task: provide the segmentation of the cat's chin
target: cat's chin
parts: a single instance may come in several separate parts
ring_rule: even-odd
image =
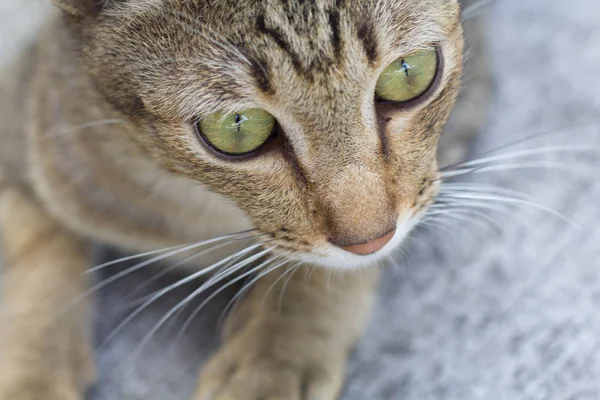
[[[396,232],[390,241],[381,249],[374,253],[366,255],[357,255],[333,245],[325,246],[313,249],[312,253],[295,253],[291,258],[308,263],[326,268],[340,270],[351,270],[377,266],[381,261],[390,257],[399,248],[415,226],[419,223],[420,217],[415,217],[411,218],[402,218],[398,220]]]

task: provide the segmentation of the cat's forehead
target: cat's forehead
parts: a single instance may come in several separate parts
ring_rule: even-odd
[[[419,47],[424,43],[444,39],[444,34],[459,22],[457,0],[303,0],[254,0],[242,2],[235,0],[130,0],[119,4],[113,11],[131,19],[153,22],[149,16],[160,17],[166,21],[181,20],[199,30],[209,30],[224,37],[232,37],[237,42],[251,48],[258,46],[257,36],[270,36],[274,44],[287,51],[295,47],[306,57],[314,53],[341,52],[344,41],[350,41],[356,38],[365,41],[365,46],[371,50],[377,45],[374,41],[390,42],[397,47]]]
[[[194,2],[196,8],[190,8],[187,0],[179,0],[181,11],[190,13],[192,17],[201,19],[203,23],[224,32],[241,33],[251,47],[257,35],[269,35],[277,45],[287,52],[296,46],[305,56],[311,53],[342,52],[344,42],[356,39],[365,41],[365,46],[370,47],[374,45],[371,41],[387,39],[397,46],[418,46],[428,41],[443,40],[445,31],[458,23],[458,6],[456,0],[317,0],[310,1],[300,0],[260,0],[244,2],[223,0]]]
[[[255,100],[261,95],[276,91],[279,96],[288,92],[297,96],[283,101],[304,108],[303,101],[311,105],[324,103],[317,97],[331,98],[338,91],[336,102],[326,101],[333,106],[340,101],[339,92],[356,101],[353,91],[360,93],[370,73],[376,77],[378,69],[415,49],[444,41],[459,23],[457,2],[453,0],[314,0],[254,0],[243,2],[226,0],[138,0],[123,3],[116,11],[127,23],[130,28],[124,35],[132,50],[129,59],[140,58],[138,42],[146,42],[148,51],[137,65],[153,65],[153,71],[144,73],[142,85],[148,82],[152,93],[161,92],[160,100],[178,98],[180,113],[189,116],[256,105]]]

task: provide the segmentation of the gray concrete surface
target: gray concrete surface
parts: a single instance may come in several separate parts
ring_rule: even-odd
[[[417,231],[408,246],[409,258],[398,257],[396,267],[387,270],[377,308],[368,331],[351,360],[344,400],[591,400],[600,398],[600,227],[598,159],[595,155],[569,152],[566,147],[578,143],[598,150],[600,139],[600,81],[597,70],[600,63],[600,3],[596,0],[558,1],[498,0],[486,10],[489,29],[489,43],[496,86],[492,115],[475,146],[475,157],[500,146],[540,133],[545,135],[499,151],[499,155],[523,149],[563,148],[534,159],[545,161],[547,168],[538,170],[521,168],[490,173],[482,172],[458,179],[463,182],[491,185],[527,192],[535,203],[561,212],[581,226],[581,231],[548,213],[532,207],[512,207],[508,213],[488,213],[503,227],[498,231],[447,217],[450,224]],[[217,341],[214,323],[226,298],[219,299],[202,315],[179,341],[172,343],[178,323],[161,333],[138,356],[135,363],[122,363],[164,312],[178,300],[176,296],[152,308],[107,346],[99,348],[100,382],[90,397],[96,400],[138,399],[151,400],[186,399],[192,390],[200,363],[210,354]],[[130,285],[151,275],[147,273],[125,280],[99,296],[97,329],[98,343],[121,320]],[[20,0],[2,0],[0,7],[1,53],[4,57],[18,48],[14,32],[25,30]],[[505,203],[485,202],[501,208]]]

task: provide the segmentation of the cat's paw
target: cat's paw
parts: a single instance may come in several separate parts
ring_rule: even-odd
[[[24,346],[11,342],[13,352],[8,350],[6,346],[0,346],[0,388],[0,400],[81,400],[85,398],[84,392],[95,384],[96,370],[87,348],[74,347],[81,353],[72,353],[55,358],[50,356],[49,359],[39,358],[39,353],[20,350]]]
[[[194,400],[337,400],[343,381],[345,354],[334,345],[326,345],[317,337],[307,334],[290,338],[276,337],[271,343],[268,338],[249,334],[239,335],[224,346],[209,363],[202,373],[198,389]]]
[[[338,396],[341,375],[338,366],[324,362],[319,365],[302,364],[278,359],[274,357],[264,356],[260,358],[252,359],[241,356],[237,359],[217,355],[208,368],[202,375],[198,392],[195,400],[336,400]]]
[[[28,379],[5,380],[0,381],[0,400],[83,400],[83,394],[71,387],[71,385],[64,383],[57,379],[27,378]]]

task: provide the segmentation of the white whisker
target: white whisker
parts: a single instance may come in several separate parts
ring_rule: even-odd
[[[131,356],[133,359],[148,342],[157,331],[180,309],[185,306],[206,289],[204,287],[200,287],[177,304],[158,321],[155,325],[143,338],[134,351]],[[237,265],[236,268],[240,268],[262,257],[274,249],[272,248],[268,248],[246,259]]]
[[[225,279],[231,276],[236,274],[242,270],[246,267],[247,263],[238,262],[238,260],[246,254],[238,254],[232,256],[227,263],[220,267],[218,272],[213,275],[197,289],[200,291],[205,291]],[[186,305],[179,309],[173,316],[171,320],[171,324],[174,323],[179,316],[185,309],[188,306]],[[260,243],[260,245],[264,245],[267,241]],[[165,327],[167,330],[168,326]]]
[[[233,244],[237,241],[254,239],[265,235],[258,234],[260,235],[252,235],[239,238],[226,242],[218,244],[208,249],[204,249],[196,252],[162,271],[143,283],[132,292],[130,298],[157,280],[178,268],[179,268],[203,255]],[[232,258],[229,263],[222,267],[223,270],[227,269],[229,265],[236,262],[238,258],[243,256],[245,254],[239,254],[236,258]],[[131,305],[135,305],[140,302],[144,301],[155,294],[156,292],[148,295],[130,304]],[[266,242],[260,242],[256,244],[263,244]]]
[[[499,152],[506,149],[513,148],[521,144],[545,137],[579,129],[592,128],[598,128],[600,124],[599,122],[585,122],[587,123],[572,124],[531,135],[525,137],[505,144],[491,149],[482,153],[481,156],[495,154],[499,154]],[[468,162],[472,160],[467,160],[443,166],[440,171],[450,170],[458,167],[465,162]]]
[[[440,186],[440,193],[467,192],[471,193],[475,192],[479,193],[502,194],[507,194],[521,198],[528,198],[531,196],[521,191],[515,190],[492,185],[484,185],[476,183],[442,183]]]
[[[419,226],[430,228],[439,229],[447,233],[451,236],[455,233],[456,226],[451,223],[445,219],[438,216],[428,217],[419,222]]]
[[[533,149],[521,150],[509,153],[486,157],[461,163],[449,167],[445,167],[439,170],[442,171],[451,171],[460,168],[471,167],[498,161],[506,160],[536,155],[542,155],[560,152],[569,153],[583,153],[598,154],[598,149],[591,146],[583,145],[565,145],[563,146],[550,146]]]
[[[210,252],[215,251],[221,248],[231,244],[227,242],[219,244],[211,248],[198,251],[169,267],[164,269],[160,272],[154,276],[137,287],[130,293],[130,298],[134,296],[148,286],[162,277],[170,273],[188,263]],[[130,306],[134,306],[140,303],[145,302],[148,298],[152,297],[161,290],[151,293],[129,304]]]
[[[475,3],[467,7],[462,10],[462,21],[465,22],[471,19],[476,16],[479,11],[485,7],[489,6],[497,0],[480,0]]]
[[[62,310],[59,315],[67,311],[74,305],[100,290],[112,283],[118,280],[143,268],[162,260],[176,255],[205,245],[223,240],[226,237],[220,237],[214,239],[190,245],[186,245],[182,247],[177,247],[173,250],[161,255],[139,263],[105,279],[79,295]],[[126,259],[140,258],[137,256],[130,256],[134,258],[129,257],[100,265],[87,272],[87,273],[121,262]],[[233,236],[232,234],[227,237]]]
[[[161,249],[155,250],[128,256],[107,262],[93,267],[88,269],[85,273],[88,274],[93,273],[101,269],[114,265],[128,261],[166,252],[177,249],[182,249],[190,244],[181,245],[173,246]]]
[[[86,296],[99,290],[111,283],[143,268],[147,266],[176,255],[202,246],[218,242],[225,239],[223,237],[201,242],[197,244],[187,246],[183,248],[174,250],[162,255],[158,256],[137,264],[114,275],[97,284],[83,294]]]
[[[227,239],[239,236],[257,230],[255,229],[250,229],[250,230],[238,232],[221,236],[200,242],[171,246],[166,248],[154,250],[129,256],[107,262],[88,269],[85,273],[89,274],[110,266],[124,262],[157,254],[179,250],[183,252],[205,245],[213,243],[220,240]],[[172,255],[178,254],[176,251]]]
[[[90,128],[100,126],[116,124],[120,124],[125,121],[121,119],[105,119],[101,120],[93,121],[77,125],[67,127],[63,129],[59,130],[59,133],[69,133]]]
[[[205,299],[194,311],[187,319],[183,325],[180,331],[176,337],[176,340],[181,337],[181,336],[189,326],[193,320],[206,305],[213,299],[218,295],[228,288],[235,284],[241,280],[257,272],[262,269],[269,264],[276,261],[279,257],[266,261],[244,273],[222,286]],[[284,260],[271,268],[277,268],[290,261],[288,260]]]
[[[266,291],[262,301],[261,303],[261,307],[265,305],[264,304],[270,293],[276,286],[280,280],[281,280],[293,270],[296,266],[301,264],[301,262],[298,262],[291,267],[287,268],[287,270],[282,273],[270,286]]]
[[[239,272],[242,268],[248,264],[245,264],[240,267],[239,268],[239,264],[235,264],[235,265],[231,267],[227,266],[224,267],[221,272],[218,273],[213,276],[207,281],[203,284],[204,290],[215,285],[225,279]],[[272,261],[278,260],[278,257],[273,257]],[[229,265],[233,264],[230,261]],[[236,262],[238,261],[233,261]]]
[[[228,309],[231,308],[231,311],[235,310],[239,301],[253,286],[255,283],[277,269],[281,268],[284,265],[292,260],[287,260],[286,263],[283,263],[270,268],[260,273],[256,276],[252,278],[249,282],[244,284],[243,286],[228,303],[221,314],[218,323],[219,327],[222,323],[224,318],[227,314]]]
[[[287,287],[293,277],[293,276],[303,265],[302,261],[296,265],[292,267],[292,271],[284,283],[279,294],[278,303],[278,309],[280,313],[282,308],[283,302],[283,297]]]
[[[514,211],[515,204],[511,203],[500,203],[483,200],[467,199],[463,198],[455,199],[448,195],[449,196],[441,196],[440,200],[443,200],[448,207],[453,209],[456,208],[477,208],[492,211],[506,215],[512,215]]]
[[[493,219],[490,215],[478,210],[466,208],[460,209],[457,208],[444,211],[438,211],[431,214],[432,215],[446,216],[452,219],[476,225],[482,228],[487,228],[488,226],[481,222],[486,222],[494,228],[501,231],[502,230],[502,226],[498,221]],[[469,218],[469,216],[476,216],[481,219]]]
[[[570,219],[562,214],[552,209],[533,202],[517,198],[502,196],[471,194],[463,193],[465,194],[440,194],[440,197],[446,197],[456,199],[462,199],[480,201],[492,201],[510,204],[525,205],[548,213],[566,222],[575,228],[581,230],[580,226]]]
[[[260,247],[260,244],[255,244],[244,249],[235,254],[224,259],[204,269],[193,274],[189,275],[173,284],[166,287],[159,291],[135,310],[116,327],[106,338],[103,346],[109,342],[132,320],[149,306],[162,297],[173,290],[201,277],[213,271],[230,260],[232,258],[240,255],[241,254],[247,254]],[[264,251],[258,254],[266,253]]]
[[[516,163],[497,165],[489,165],[477,167],[463,168],[453,170],[441,171],[440,176],[444,179],[474,173],[478,173],[509,170],[532,169],[553,169],[582,174],[587,173],[587,171],[583,169],[577,168],[571,165],[566,165],[554,162],[544,161],[538,161],[540,162]]]

